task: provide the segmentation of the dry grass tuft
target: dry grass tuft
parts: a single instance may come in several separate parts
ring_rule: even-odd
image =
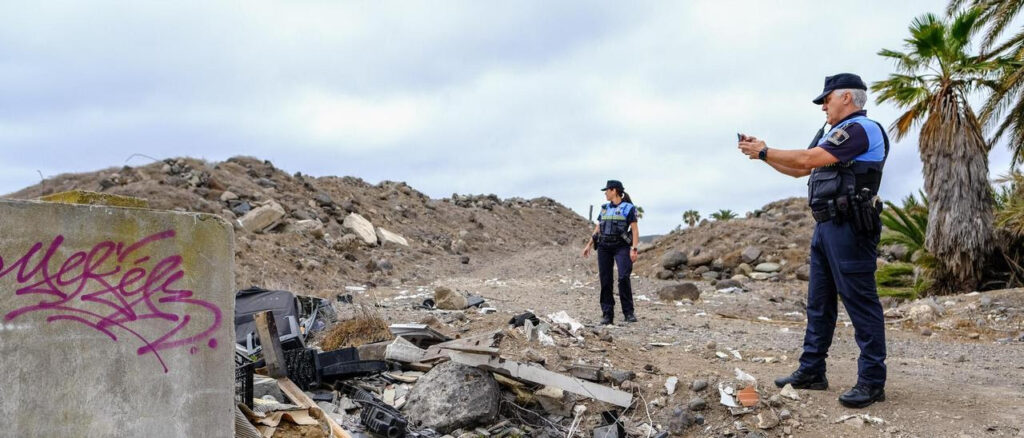
[[[343,348],[362,345],[377,342],[394,339],[389,330],[388,324],[373,307],[365,305],[358,305],[358,310],[353,318],[338,323],[326,330],[320,343],[321,348],[325,351],[331,351]]]

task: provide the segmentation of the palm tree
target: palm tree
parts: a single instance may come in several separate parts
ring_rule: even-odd
[[[711,214],[711,217],[717,221],[727,221],[736,218],[737,214],[731,210],[723,209],[718,211]]]
[[[690,227],[694,227],[696,223],[700,221],[701,218],[699,212],[691,209],[684,212],[682,217],[684,222]]]
[[[926,14],[914,20],[909,29],[912,37],[906,39],[906,52],[883,49],[878,55],[892,59],[898,72],[872,85],[872,90],[879,93],[877,103],[892,102],[906,111],[890,126],[890,132],[899,141],[916,125],[920,123],[919,150],[922,161],[929,212],[925,247],[939,262],[934,275],[939,292],[971,290],[978,286],[987,257],[994,249],[992,199],[988,178],[988,146],[982,134],[981,124],[968,103],[967,96],[990,79],[997,65],[969,54],[971,36],[979,29],[979,10],[971,9],[944,21],[932,14]]]
[[[989,140],[990,147],[1003,137],[1008,137],[1012,154],[1011,169],[1024,162],[1024,31],[1020,31],[995,47],[996,41],[1007,32],[1010,25],[1024,9],[1024,0],[951,0],[947,10],[950,15],[957,13],[961,8],[977,11],[979,23],[984,23],[985,30],[981,46],[982,58],[1001,63],[999,77],[987,85],[991,91],[979,115],[983,124],[995,130]]]

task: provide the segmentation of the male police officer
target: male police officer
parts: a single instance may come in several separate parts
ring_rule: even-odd
[[[880,228],[877,194],[889,145],[884,129],[878,123],[867,118],[863,107],[867,100],[865,84],[858,75],[843,73],[825,78],[824,90],[813,102],[822,106],[831,129],[825,134],[821,129],[807,150],[769,149],[763,140],[741,135],[738,148],[750,158],[762,160],[779,172],[795,177],[810,175],[808,199],[816,224],[811,244],[810,277],[807,305],[807,325],[799,369],[790,375],[774,380],[778,387],[791,384],[796,388],[823,390],[828,388],[825,360],[832,340],[837,318],[837,293],[841,298],[855,328],[855,339],[861,351],[858,361],[858,380],[855,387],[838,397],[843,406],[860,408],[885,399],[886,357],[883,313],[877,294],[874,276]]]

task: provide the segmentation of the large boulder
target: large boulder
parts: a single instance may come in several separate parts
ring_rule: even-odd
[[[404,410],[407,419],[414,425],[420,428],[431,428],[444,435],[457,429],[470,429],[479,425],[490,424],[497,416],[499,409],[500,389],[495,379],[487,372],[477,368],[453,362],[445,362],[435,367],[419,379],[409,394]]]
[[[687,256],[680,251],[674,250],[666,253],[662,258],[662,268],[669,270],[674,270],[679,267],[687,264]]]
[[[247,212],[238,221],[245,230],[251,232],[261,232],[279,223],[286,213],[283,207],[276,202],[270,201],[269,203]]]
[[[343,227],[347,229],[357,236],[365,243],[371,245],[375,245],[377,242],[377,237],[374,226],[369,221],[358,214],[354,213],[350,213],[343,221]]]
[[[693,283],[685,282],[677,284],[666,286],[658,290],[657,295],[663,301],[679,301],[683,299],[688,299],[695,302],[700,296],[700,289]]]
[[[409,246],[408,241],[404,237],[399,234],[377,227],[376,232],[377,236],[382,247],[383,245],[390,244],[404,246]]]

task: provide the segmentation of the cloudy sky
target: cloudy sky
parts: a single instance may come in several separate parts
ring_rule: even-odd
[[[0,10],[0,193],[9,193],[54,175],[123,165],[133,153],[159,158],[189,156],[219,161],[235,155],[259,156],[290,172],[404,181],[435,198],[460,193],[494,193],[504,197],[552,196],[586,217],[588,205],[604,202],[599,190],[607,179],[620,179],[647,215],[641,222],[642,234],[666,232],[677,225],[686,209],[749,211],[775,199],[804,194],[806,182],[776,174],[760,162],[748,161],[735,148],[736,131],[764,138],[773,147],[804,148],[823,121],[823,112],[809,101],[820,92],[824,75],[847,71],[860,73],[868,82],[884,78],[892,67],[875,53],[882,48],[900,49],[911,19],[925,12],[942,12],[945,0],[836,2],[830,1],[716,1],[673,2],[303,1],[279,2],[3,2]],[[881,192],[891,200],[915,191],[922,185],[916,135],[894,144]],[[868,114],[889,126],[897,109],[870,103]],[[1006,172],[1009,156],[1001,147],[990,156],[993,176]],[[143,165],[149,160],[135,157],[126,164]]]

